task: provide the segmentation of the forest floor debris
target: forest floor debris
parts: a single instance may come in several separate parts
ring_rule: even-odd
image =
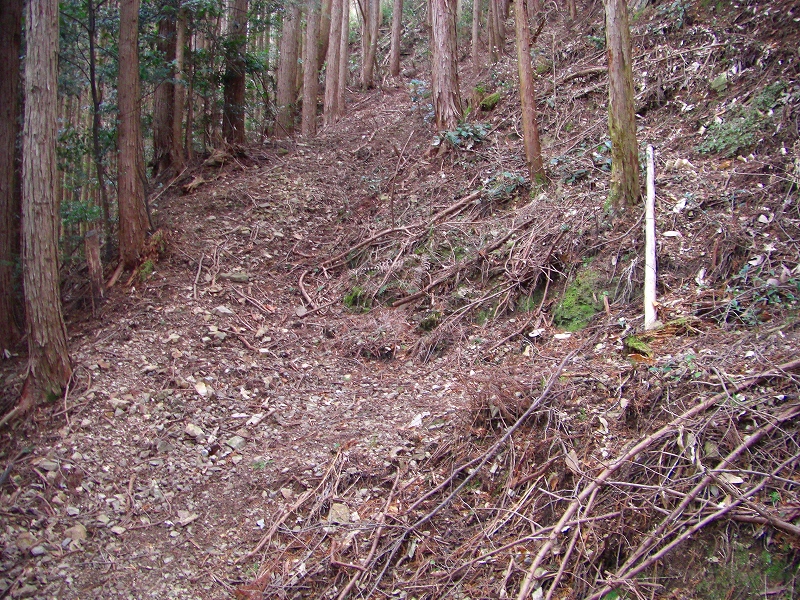
[[[154,195],[154,216],[164,236],[149,265],[116,284],[93,317],[84,304],[86,282],[73,273],[65,290],[75,374],[66,395],[2,436],[0,596],[78,598],[447,597],[669,597],[742,597],[767,585],[773,598],[796,597],[798,574],[798,302],[800,217],[791,178],[798,119],[796,31],[778,40],[775,14],[790,5],[757,3],[739,14],[678,25],[673,4],[648,8],[636,25],[640,139],[656,142],[661,329],[640,335],[641,219],[633,214],[610,218],[604,206],[609,155],[604,132],[603,52],[592,46],[596,9],[568,29],[553,29],[549,65],[542,91],[542,128],[552,183],[546,190],[531,190],[524,180],[511,59],[465,78],[475,97],[499,96],[457,131],[434,137],[425,119],[421,79],[369,93],[351,107],[352,114],[311,141],[250,147],[233,160],[222,151]],[[759,125],[744,138],[718,124],[738,104],[757,110]],[[6,395],[19,388],[20,360],[2,363]],[[570,310],[589,324],[569,332]],[[708,86],[724,70],[725,90]],[[658,560],[679,545],[687,552]]]

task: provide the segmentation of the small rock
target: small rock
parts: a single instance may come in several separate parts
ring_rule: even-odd
[[[110,398],[109,403],[115,410],[120,411],[125,411],[130,406],[130,402],[126,400],[115,398]]]
[[[110,518],[105,514],[102,513],[97,516],[97,520],[100,524],[106,525],[110,522]]]
[[[60,466],[57,462],[47,459],[43,459],[38,462],[38,466],[42,469],[46,471],[55,471],[59,470]]]
[[[214,396],[214,389],[203,381],[202,380],[195,383],[195,389],[200,396],[205,398]]]
[[[38,589],[34,586],[30,584],[25,584],[25,585],[12,592],[11,595],[12,598],[25,598],[32,597],[37,594]]]
[[[142,372],[146,374],[151,373],[157,371],[159,367],[158,366],[153,364],[150,364],[143,367]]]
[[[38,545],[31,548],[30,552],[32,556],[39,556],[43,555],[47,552],[44,546],[40,545]]]
[[[238,450],[242,448],[246,445],[246,441],[242,436],[234,435],[224,443],[234,450]]]
[[[235,282],[244,283],[249,281],[249,277],[248,273],[239,271],[241,272],[230,272],[221,274],[220,278],[229,280]]]
[[[188,423],[185,429],[185,434],[196,439],[203,436],[204,434],[203,430],[198,426],[192,423]]]
[[[726,90],[728,85],[728,78],[727,73],[722,73],[713,80],[710,85],[712,90],[718,93],[720,93]]]
[[[168,453],[172,451],[173,447],[168,441],[164,440],[159,440],[157,443],[157,451],[161,453]]]
[[[179,526],[185,526],[191,523],[199,518],[198,514],[183,510],[177,510],[178,522]]]
[[[351,516],[349,508],[344,503],[332,503],[327,519],[330,524],[346,524],[350,522],[350,516]]]
[[[87,539],[87,532],[86,528],[83,524],[77,523],[77,524],[69,528],[65,531],[65,535],[69,538],[74,542],[78,542],[83,541]]]
[[[24,531],[18,535],[16,539],[16,545],[20,551],[24,552],[30,549],[34,546],[36,542],[36,538],[29,531]]]
[[[67,506],[66,511],[69,516],[76,516],[80,514],[80,509],[76,507],[72,506]]]
[[[230,309],[223,305],[215,307],[212,311],[214,313],[221,316],[229,316],[234,315],[234,312]]]
[[[294,495],[294,494],[293,490],[289,488],[283,487],[284,488],[280,488],[280,492],[284,499],[286,500],[290,500]]]
[[[110,528],[111,532],[117,535],[121,535],[125,533],[127,529],[121,526],[114,526]]]

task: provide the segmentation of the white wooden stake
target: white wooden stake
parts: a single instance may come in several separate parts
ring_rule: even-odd
[[[656,323],[656,312],[655,308],[656,296],[656,277],[657,273],[656,264],[655,212],[654,153],[652,145],[648,145],[646,150],[647,162],[647,190],[645,206],[645,268],[644,291],[644,324],[645,330],[653,329]]]

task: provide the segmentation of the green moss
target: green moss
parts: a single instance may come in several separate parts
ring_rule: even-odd
[[[555,325],[568,331],[576,331],[585,327],[594,315],[602,309],[602,291],[598,285],[600,277],[596,272],[589,270],[583,270],[565,290],[563,297],[553,311],[553,321]]]
[[[551,72],[553,66],[553,62],[543,57],[539,57],[536,63],[535,68],[535,72],[539,75],[543,75]]]
[[[440,311],[431,311],[420,321],[419,328],[424,331],[430,331],[436,328],[440,324],[442,315]]]
[[[367,295],[363,287],[355,285],[344,297],[343,302],[346,307],[352,310],[367,312],[371,307],[371,300]]]
[[[146,259],[139,269],[139,276],[142,282],[146,281],[154,272],[154,262],[150,259]]]
[[[726,564],[721,562],[709,563],[704,576],[697,586],[698,596],[712,600],[723,600],[729,598],[731,589],[737,590],[737,597],[763,597],[763,590],[773,588],[777,591],[772,597],[778,600],[787,600],[792,597],[792,591],[800,574],[797,563],[789,560],[791,553],[773,544],[759,553],[755,543],[751,546],[745,543],[734,542],[734,549]]]
[[[624,338],[624,346],[631,352],[643,355],[643,356],[652,357],[654,353],[651,347],[644,341],[640,338],[634,335]]]
[[[493,110],[499,102],[500,98],[500,92],[496,92],[489,95],[482,99],[479,106],[482,110],[487,111]]]

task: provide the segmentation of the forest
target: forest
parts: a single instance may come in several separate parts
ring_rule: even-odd
[[[800,584],[800,342],[800,6],[780,0],[5,0],[0,13],[0,384],[0,598],[594,598],[795,598]]]

